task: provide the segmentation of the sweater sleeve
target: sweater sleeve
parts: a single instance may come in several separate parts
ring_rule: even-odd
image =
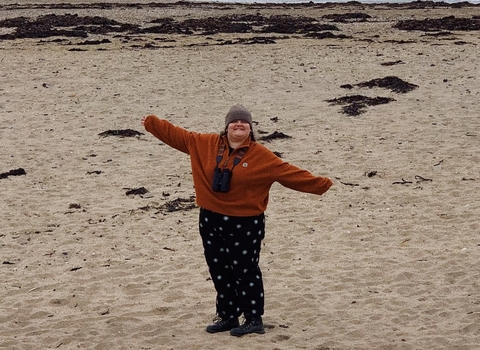
[[[277,181],[282,185],[293,190],[320,195],[326,192],[333,184],[329,178],[314,175],[308,171],[297,167],[288,163],[284,162],[278,167],[278,176]]]
[[[329,178],[314,175],[310,172],[282,160],[269,151],[270,155],[271,173],[274,178],[273,180],[288,188],[298,191],[320,195],[326,192],[333,184]]]
[[[194,136],[195,133],[189,131],[180,127],[174,125],[166,120],[160,119],[153,115],[149,115],[146,119],[144,125],[145,129],[159,139],[168,145],[182,152],[189,154],[189,144]]]

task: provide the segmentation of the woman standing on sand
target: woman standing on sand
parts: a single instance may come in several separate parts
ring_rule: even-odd
[[[256,142],[252,130],[252,115],[246,108],[236,105],[231,108],[225,117],[225,130],[220,134],[204,134],[191,132],[151,115],[142,118],[142,123],[147,131],[170,146],[190,156],[197,203],[200,207],[199,230],[202,238],[205,256],[216,291],[216,317],[213,324],[207,327],[206,331],[212,333],[230,331],[230,335],[239,336],[251,333],[263,334],[264,293],[262,275],[259,266],[261,243],[265,235],[265,218],[264,213],[267,207],[270,189],[274,181],[294,190],[321,195],[329,189],[333,182],[327,178],[314,176],[309,172],[284,162],[272,152]],[[246,321],[240,325],[238,319],[242,313]]]

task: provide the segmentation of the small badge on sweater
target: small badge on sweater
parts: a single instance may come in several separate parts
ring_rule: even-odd
[[[245,162],[241,165],[245,168],[248,167],[248,163]]]

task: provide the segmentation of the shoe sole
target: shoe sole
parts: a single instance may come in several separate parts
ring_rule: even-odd
[[[244,333],[237,333],[232,331],[233,329],[230,332],[231,335],[234,336],[239,337],[250,334],[265,334],[265,330],[263,329],[255,331]]]
[[[206,332],[210,333],[212,334],[225,332],[230,331],[235,328],[239,326],[237,325],[235,326],[234,326],[230,328],[223,329],[221,330],[209,329],[209,327],[206,328]]]
[[[208,329],[205,331],[211,334],[226,332],[230,331],[230,329],[220,330],[219,331],[215,330],[208,330]]]

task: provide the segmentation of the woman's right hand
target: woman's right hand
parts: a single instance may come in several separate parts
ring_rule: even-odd
[[[144,127],[147,117],[148,119],[148,116],[144,116],[141,120],[141,123]]]

